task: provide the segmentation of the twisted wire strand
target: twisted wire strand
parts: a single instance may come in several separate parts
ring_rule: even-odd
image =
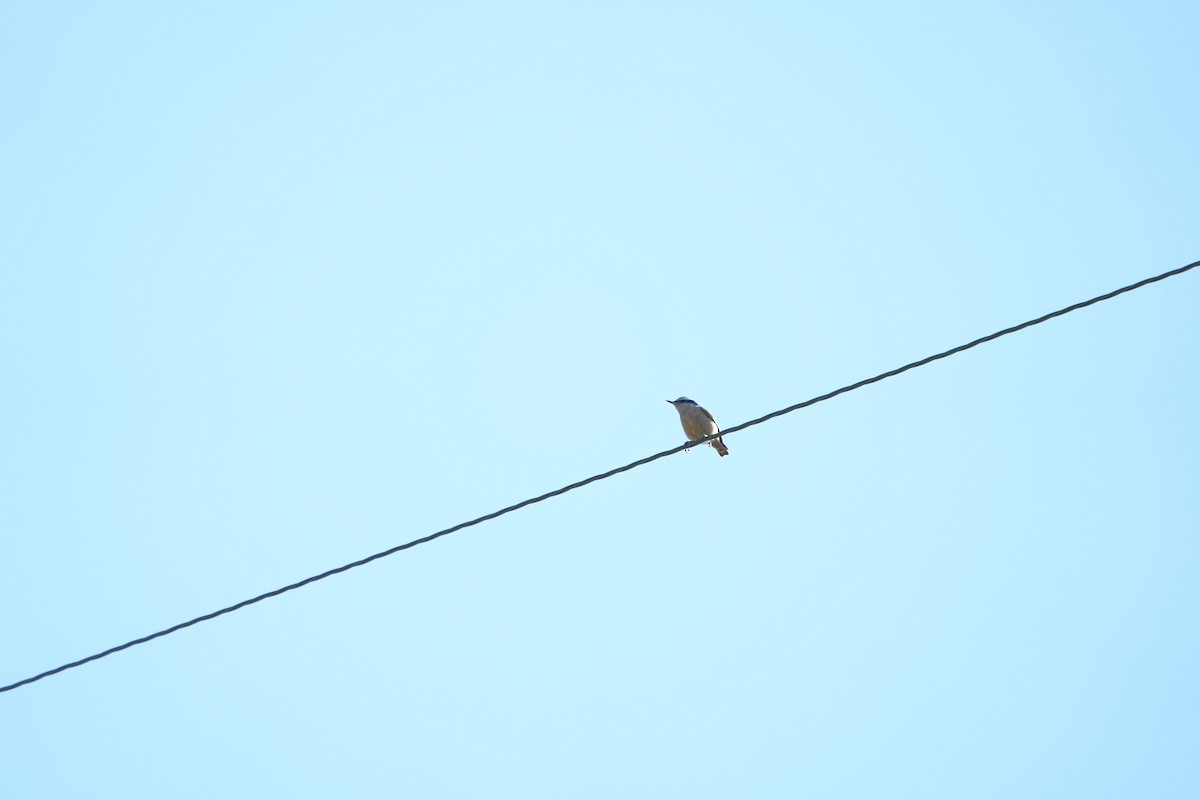
[[[1200,260],[1140,281],[979,338],[955,347],[726,429],[696,441],[683,444],[484,515],[245,600],[43,672],[0,688],[0,693],[7,692],[136,646],[283,594],[470,527],[628,471],[722,436],[731,434],[895,376],[1050,320],[1186,272],[1200,266]]]

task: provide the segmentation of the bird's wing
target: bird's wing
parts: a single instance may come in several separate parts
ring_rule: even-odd
[[[715,426],[719,427],[710,412],[708,412],[704,407],[698,407],[701,412],[711,421],[712,421]]]

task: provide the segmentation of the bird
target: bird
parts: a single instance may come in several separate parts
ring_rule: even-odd
[[[719,433],[720,429],[712,415],[706,410],[688,397],[681,397],[676,400],[667,402],[673,405],[679,414],[682,427],[690,442],[695,442],[708,436]],[[729,450],[719,437],[708,442],[718,453],[722,457],[728,455]]]

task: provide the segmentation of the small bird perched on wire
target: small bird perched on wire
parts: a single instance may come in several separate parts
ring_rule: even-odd
[[[672,404],[679,414],[683,429],[690,442],[695,442],[707,436],[718,433],[720,429],[712,415],[705,409],[689,398],[681,397],[676,400],[667,402]],[[707,442],[715,448],[721,457],[728,455],[729,451],[720,437]]]

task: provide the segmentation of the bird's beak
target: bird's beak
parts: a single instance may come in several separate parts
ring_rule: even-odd
[[[673,401],[667,400],[666,402],[671,403],[669,404],[673,404]]]

